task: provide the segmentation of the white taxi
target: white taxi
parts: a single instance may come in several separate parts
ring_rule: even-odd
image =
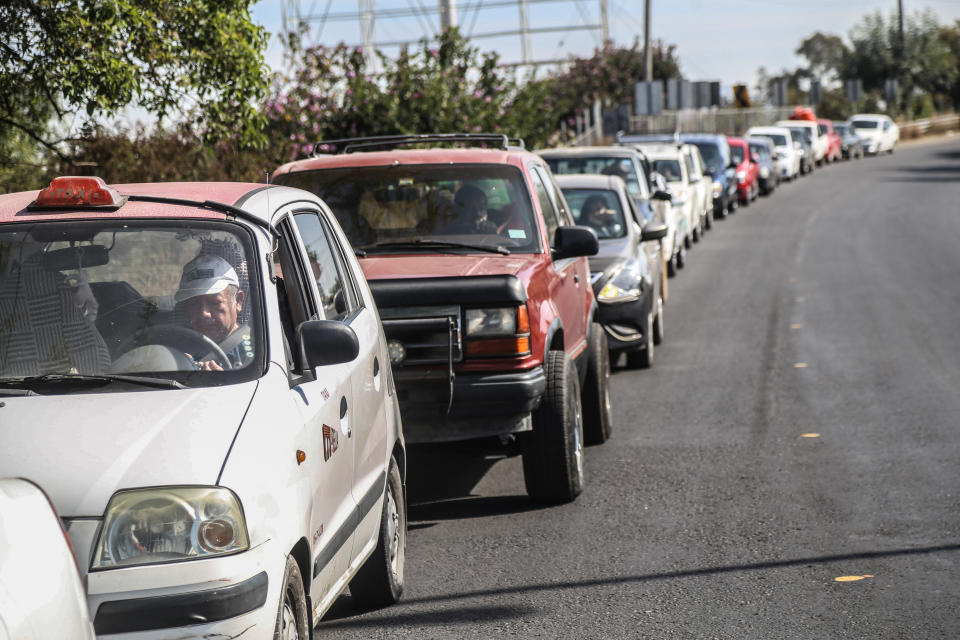
[[[346,588],[359,603],[379,605],[395,602],[403,590],[405,541],[405,449],[387,349],[372,296],[346,239],[326,205],[312,194],[286,187],[233,183],[107,185],[99,178],[55,178],[46,190],[0,196],[0,474],[26,478],[44,487],[64,522],[85,583],[88,609],[98,638],[310,637],[313,625]]]

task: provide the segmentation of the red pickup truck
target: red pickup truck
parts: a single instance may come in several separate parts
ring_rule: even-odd
[[[604,442],[610,433],[609,361],[605,333],[596,319],[597,310],[586,257],[599,250],[594,230],[576,225],[545,161],[502,134],[425,134],[346,139],[319,143],[312,157],[284,165],[274,172],[272,181],[309,190],[326,200],[351,241],[374,295],[388,341],[407,443],[440,442],[495,437],[522,453],[526,489],[535,500],[555,503],[572,501],[583,489],[583,444]]]

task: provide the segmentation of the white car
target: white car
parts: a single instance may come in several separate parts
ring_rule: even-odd
[[[94,640],[94,634],[88,611],[84,590],[70,544],[57,513],[41,488],[29,481],[19,478],[2,478],[0,482],[0,640]]]
[[[776,155],[775,160],[777,169],[782,179],[792,180],[799,176],[801,171],[801,153],[792,140],[790,130],[784,127],[772,127],[759,126],[749,128],[746,132],[745,137],[764,137],[769,139],[773,142]]]
[[[713,181],[706,173],[700,150],[695,144],[683,144],[682,148],[689,178],[695,192],[694,199],[695,209],[698,213],[699,223],[694,227],[693,240],[698,242],[705,229],[712,228],[713,192]]]
[[[404,443],[387,347],[371,293],[346,239],[324,202],[304,191],[272,185],[229,183],[106,185],[100,178],[55,178],[48,189],[0,196],[0,390],[0,475],[27,477],[44,487],[63,519],[85,582],[89,610],[98,639],[133,633],[136,638],[309,637],[311,626],[348,586],[355,601],[378,605],[395,602],[403,590],[405,541]]]
[[[826,157],[829,146],[829,140],[827,136],[821,133],[817,122],[808,120],[796,119],[777,121],[774,126],[788,128],[801,128],[809,132],[808,141],[810,139],[814,154],[814,161],[817,166],[821,165]]]
[[[893,153],[899,138],[899,128],[888,116],[880,114],[856,114],[847,121],[862,139],[864,152],[868,154],[877,154],[885,152]]]
[[[673,210],[677,212],[675,228],[671,228],[668,221],[668,234],[674,238],[675,252],[672,260],[668,260],[668,272],[672,276],[678,267],[684,266],[686,259],[686,249],[691,247],[695,228],[699,230],[702,221],[697,187],[692,184],[684,151],[686,145],[669,143],[639,143],[635,145],[641,149],[648,159],[654,172],[662,177],[667,191],[672,197]]]

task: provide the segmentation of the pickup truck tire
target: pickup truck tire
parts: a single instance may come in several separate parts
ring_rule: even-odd
[[[360,568],[350,583],[351,597],[360,605],[367,608],[381,607],[396,603],[400,598],[404,588],[406,523],[406,509],[403,486],[396,459],[391,457],[384,495],[379,535],[376,547],[371,555]]]
[[[310,638],[309,619],[303,582],[297,563],[292,556],[287,556],[282,586],[282,590],[276,625],[273,638],[277,640],[287,640],[301,638],[305,639]]]
[[[569,356],[564,351],[548,351],[545,364],[547,380],[547,388],[540,406],[533,414],[533,431],[524,434],[522,459],[526,489],[530,497],[537,502],[556,504],[572,502],[582,491],[584,479],[583,462],[583,433],[579,381],[575,366]]]
[[[602,444],[609,438],[612,428],[612,414],[609,387],[610,369],[610,357],[605,331],[599,322],[592,322],[588,346],[588,360],[582,399],[584,441],[586,445]]]

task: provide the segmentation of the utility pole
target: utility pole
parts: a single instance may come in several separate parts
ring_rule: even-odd
[[[609,31],[608,8],[608,4],[607,0],[600,0],[600,7],[602,30],[602,41],[604,48],[610,44],[611,44]]]
[[[439,7],[441,18],[441,29],[444,31],[449,28],[458,26],[457,7],[456,0],[439,0]]]
[[[645,0],[644,5],[644,58],[645,82],[652,82],[653,78],[652,63],[652,57],[650,41],[650,6],[651,0]]]

